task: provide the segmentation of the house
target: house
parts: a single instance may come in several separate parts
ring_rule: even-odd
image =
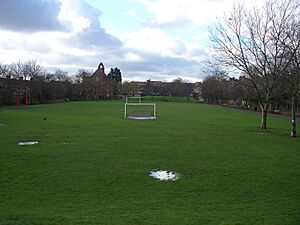
[[[92,74],[90,78],[97,82],[108,82],[107,77],[105,73],[105,68],[103,63],[101,62],[99,65],[97,70]]]
[[[96,71],[90,76],[83,79],[84,92],[85,98],[90,99],[104,99],[109,98],[116,97],[118,92],[118,87],[117,83],[113,80],[111,74],[106,75],[105,72],[105,68],[103,63],[101,62],[98,67]]]

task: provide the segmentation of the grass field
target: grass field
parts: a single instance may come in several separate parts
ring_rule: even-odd
[[[12,110],[0,110],[0,224],[37,225],[97,224],[114,225],[154,224],[241,225],[300,225],[300,138],[290,139],[289,134],[290,123],[286,118],[269,118],[269,129],[264,132],[258,129],[260,118],[259,114],[192,103],[161,102],[157,104],[158,119],[154,121],[123,120],[123,102],[72,102],[68,103],[36,106],[39,110],[20,111]],[[158,181],[147,175],[155,169],[171,170],[180,173],[180,179],[176,181]],[[39,144],[30,146],[17,146],[18,141],[39,141]]]

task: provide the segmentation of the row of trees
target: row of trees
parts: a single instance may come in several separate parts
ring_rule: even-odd
[[[78,70],[76,74],[72,75],[68,74],[68,72],[58,69],[52,73],[45,71],[36,61],[32,61],[20,62],[9,64],[0,64],[0,96],[1,100],[0,104],[4,105],[15,104],[15,93],[16,89],[30,89],[30,99],[31,103],[38,103],[58,101],[67,99],[74,100],[105,99],[117,98],[121,95],[170,95],[180,97],[191,97],[194,93],[192,84],[185,81],[180,78],[175,79],[173,82],[164,82],[147,80],[147,82],[122,82],[122,75],[120,69],[116,68],[111,68],[110,72],[102,79],[91,79],[92,75],[92,71],[82,70]]]
[[[267,115],[277,90],[283,89],[285,94],[289,97],[292,106],[291,133],[292,137],[296,136],[296,122],[295,105],[300,92],[300,7],[300,3],[296,0],[285,0],[279,1],[271,0],[267,0],[264,7],[247,10],[241,5],[235,5],[229,15],[225,15],[223,19],[218,21],[216,26],[211,31],[212,46],[215,53],[213,58],[220,65],[228,71],[239,71],[242,77],[237,80],[247,92],[252,101],[256,102],[262,111],[261,129],[267,129]]]
[[[12,79],[18,79],[21,77],[25,80],[29,80],[30,78],[39,77],[43,71],[42,67],[34,60],[29,60],[31,61],[25,62],[18,61],[17,63],[7,64],[0,64],[0,77],[9,77]]]
[[[0,104],[5,105],[14,104],[15,98],[15,89],[30,89],[30,93],[31,103],[39,103],[64,100],[65,99],[71,99],[75,100],[86,99],[92,99],[95,97],[94,93],[96,88],[100,88],[104,90],[104,84],[97,84],[100,82],[93,82],[90,78],[93,72],[85,70],[80,70],[74,75],[67,74],[68,72],[58,69],[51,73],[45,70],[35,61],[30,61],[24,62],[18,61],[20,62],[9,64],[0,64],[0,90],[1,100]],[[119,93],[119,84],[121,83],[122,79],[121,71],[117,68],[112,68],[106,78],[105,88],[111,90],[111,94],[107,96],[103,94],[102,98],[117,96]]]
[[[180,78],[176,78],[172,82],[152,81],[150,79],[145,82],[123,82],[122,87],[122,94],[125,95],[135,95],[140,94],[146,96],[152,96],[157,95],[164,96],[185,97],[190,97],[194,95],[192,94],[195,94],[193,86],[194,84],[187,82]]]
[[[258,101],[254,95],[252,95],[253,90],[249,91],[249,89],[244,86],[244,83],[249,82],[245,76],[240,76],[239,78],[231,77],[223,73],[216,72],[215,74],[205,77],[202,84],[202,93],[201,95],[204,101],[205,102],[211,104],[228,105],[232,107],[243,108],[251,109],[257,111],[260,106]],[[289,89],[286,87],[289,85],[289,81],[283,78],[275,88],[270,99],[269,106],[269,111],[276,112],[286,113],[288,114],[291,107],[290,101],[290,96]]]

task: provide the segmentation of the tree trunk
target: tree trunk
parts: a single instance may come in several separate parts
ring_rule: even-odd
[[[266,104],[262,105],[261,106],[262,117],[261,120],[261,129],[267,129],[267,121],[268,105]]]
[[[292,96],[291,105],[291,132],[290,136],[292,137],[296,137],[296,100],[295,96]]]

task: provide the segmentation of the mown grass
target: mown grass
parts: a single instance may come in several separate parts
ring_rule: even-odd
[[[270,129],[264,132],[258,129],[260,118],[258,114],[192,103],[157,102],[158,119],[154,121],[139,121],[123,119],[123,103],[119,101],[108,102],[75,102],[37,106],[40,110],[19,111],[7,110],[0,110],[0,166],[1,170],[0,183],[0,224],[56,224],[147,224],[260,225],[300,225],[300,138],[289,138],[289,119],[275,118],[268,119]],[[156,169],[172,170],[180,173],[181,177],[178,181],[158,181],[148,176],[149,172]],[[40,144],[31,146],[17,146],[18,141],[37,140]]]

